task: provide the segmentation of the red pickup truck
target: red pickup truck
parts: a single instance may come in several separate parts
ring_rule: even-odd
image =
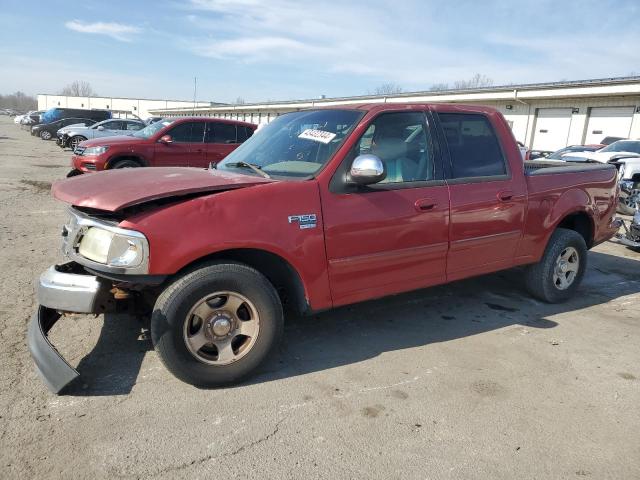
[[[61,390],[78,375],[48,342],[47,333],[62,312],[98,313],[133,310],[151,315],[151,339],[163,363],[177,377],[191,384],[210,387],[235,382],[253,372],[273,349],[282,334],[285,310],[312,312],[518,266],[525,266],[526,285],[533,295],[548,302],[561,302],[575,293],[585,272],[588,249],[610,238],[616,230],[616,169],[606,164],[559,165],[542,161],[524,162],[507,123],[496,110],[475,106],[410,104],[371,104],[339,108],[307,110],[281,115],[212,169],[166,168],[143,169],[134,177],[123,171],[109,171],[54,183],[53,196],[70,205],[68,221],[63,229],[63,251],[70,261],[43,272],[38,284],[38,307],[29,329],[29,346],[38,369],[53,392]]]
[[[73,169],[68,176],[110,169],[131,168],[149,166],[177,166],[206,167],[211,163],[219,162],[246,140],[252,136],[257,126],[250,123],[221,119],[195,117],[191,118],[170,118],[161,120],[129,135],[98,138],[82,142],[75,148],[71,163]]]

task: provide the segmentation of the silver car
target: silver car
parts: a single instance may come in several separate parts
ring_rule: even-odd
[[[130,119],[108,119],[87,127],[79,127],[69,128],[64,134],[62,147],[67,146],[73,149],[83,141],[91,139],[104,137],[130,134],[134,131],[140,130],[146,126],[144,122],[140,120]]]

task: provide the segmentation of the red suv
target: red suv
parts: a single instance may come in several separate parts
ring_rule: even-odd
[[[127,136],[103,137],[82,142],[75,148],[72,160],[72,170],[68,176],[110,169],[150,166],[177,166],[206,167],[211,163],[217,164],[253,134],[257,126],[253,124],[229,120],[196,117],[194,118],[169,118],[161,120]]]

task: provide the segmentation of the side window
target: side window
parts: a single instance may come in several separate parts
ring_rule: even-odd
[[[453,178],[461,178],[495,176],[505,175],[507,173],[505,160],[497,137],[489,121],[484,115],[447,113],[438,115],[444,132],[451,160]]]
[[[242,143],[252,136],[253,133],[253,129],[243,126],[237,126],[237,141],[238,143]]]
[[[126,128],[127,130],[132,131],[136,131],[141,129],[145,126],[137,122],[125,122],[127,123]]]
[[[203,141],[205,122],[186,122],[178,125],[168,132],[174,142],[179,143],[202,143]]]
[[[232,124],[213,122],[207,124],[207,131],[205,137],[205,143],[214,143],[233,144],[237,143],[236,136],[236,126]]]
[[[434,180],[435,176],[433,156],[428,139],[429,134],[426,126],[424,113],[420,112],[408,112],[406,113],[391,113],[381,115],[374,120],[356,144],[353,157],[364,154],[373,154],[379,157],[385,165],[387,176],[381,183],[395,183]]]
[[[103,123],[104,128],[110,130],[122,130],[122,122],[120,121],[111,121],[104,124]]]

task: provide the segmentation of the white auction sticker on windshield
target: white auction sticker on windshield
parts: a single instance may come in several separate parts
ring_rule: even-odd
[[[336,137],[335,133],[320,130],[312,129],[305,129],[298,137],[298,138],[311,140],[319,142],[325,144],[327,144]]]

